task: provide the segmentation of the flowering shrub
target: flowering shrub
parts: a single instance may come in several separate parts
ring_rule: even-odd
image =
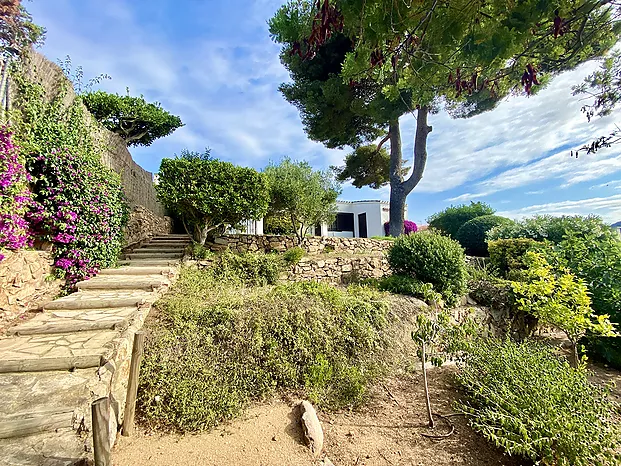
[[[417,232],[418,230],[416,223],[405,219],[404,224],[404,234],[409,235],[409,234]],[[390,236],[389,227],[389,222],[384,223],[384,228],[386,236]]]
[[[101,149],[94,142],[87,112],[78,100],[67,108],[63,102],[66,95],[66,88],[61,87],[60,91],[50,100],[42,86],[28,80],[15,68],[11,74],[17,90],[15,102],[15,129],[28,172],[32,175],[32,190],[34,201],[26,215],[34,236],[40,240],[52,242],[56,273],[59,278],[66,278],[69,286],[93,275],[101,268],[115,265],[122,244],[122,229],[128,214],[119,176],[101,163]]]
[[[14,250],[31,244],[31,238],[29,234],[29,225],[26,219],[27,212],[31,202],[31,197],[28,188],[28,183],[30,176],[26,171],[19,149],[13,142],[13,134],[8,127],[2,126],[0,130],[0,249],[4,248]],[[0,261],[5,257],[0,253]]]

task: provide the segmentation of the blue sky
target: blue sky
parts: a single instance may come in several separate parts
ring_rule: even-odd
[[[86,79],[104,73],[113,77],[99,86],[106,90],[123,94],[128,87],[132,94],[142,94],[149,100],[155,100],[184,121],[185,127],[147,148],[132,148],[134,159],[147,170],[157,172],[161,160],[185,149],[200,150],[210,146],[215,157],[259,169],[285,156],[308,161],[318,169],[340,164],[348,151],[330,150],[306,138],[297,110],[283,99],[276,87],[289,78],[278,57],[279,48],[269,38],[266,22],[282,3],[278,0],[36,0],[25,4],[37,23],[47,28],[47,41],[41,51],[53,61],[70,55],[74,66],[83,66]],[[434,130],[429,139],[429,160],[423,180],[408,198],[409,218],[422,224],[429,215],[449,205],[478,200],[488,202],[502,214],[516,218],[538,214],[598,214],[611,223],[621,220],[621,145],[592,154],[571,159],[569,151],[614,128],[620,113],[588,122],[579,109],[585,103],[571,95],[571,88],[598,66],[592,62],[556,78],[549,87],[532,97],[511,97],[494,111],[466,120],[453,120],[444,112],[429,118]],[[345,185],[342,199],[388,199],[389,190],[358,189]],[[411,159],[414,121],[410,116],[401,119],[405,157]]]

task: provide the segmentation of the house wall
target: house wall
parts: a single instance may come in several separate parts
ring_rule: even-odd
[[[353,234],[348,232],[329,232],[326,224],[325,228],[325,236],[336,237],[360,237],[359,215],[363,213],[367,214],[367,236],[370,238],[376,236],[385,236],[383,224],[389,221],[389,203],[381,201],[371,201],[341,202],[337,202],[337,206],[338,212],[354,213],[354,230]],[[324,234],[324,228],[322,225],[322,237]],[[407,205],[405,213],[407,218]]]

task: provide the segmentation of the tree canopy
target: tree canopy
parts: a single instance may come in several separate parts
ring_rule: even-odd
[[[288,218],[300,242],[309,228],[321,223],[331,223],[334,219],[336,212],[336,200],[341,191],[339,184],[335,181],[331,171],[316,171],[306,162],[295,162],[288,158],[284,158],[279,164],[270,164],[264,171],[268,182],[270,197],[269,213],[273,216],[280,216]]]
[[[122,96],[101,91],[83,93],[82,98],[87,108],[103,126],[122,137],[128,146],[150,146],[155,140],[169,135],[183,125],[181,119],[163,109],[159,103],[147,103],[143,97]]]
[[[183,151],[180,156],[170,159],[162,159],[156,187],[158,197],[164,206],[180,217],[186,229],[198,243],[204,244],[209,236],[224,232],[227,227],[234,227],[244,220],[259,219],[266,215],[269,198],[266,177],[252,168],[239,167],[227,162],[217,160],[211,157],[209,150],[202,154],[194,152]]]
[[[18,55],[24,50],[35,44],[41,43],[45,35],[45,29],[33,23],[31,16],[19,0],[4,0],[0,2],[0,58],[10,58]]]
[[[506,96],[523,88],[525,94],[533,94],[555,74],[572,68],[586,60],[603,55],[616,41],[617,35],[613,27],[613,8],[600,1],[540,0],[474,2],[463,0],[406,2],[390,0],[319,0],[315,1],[293,0],[281,7],[270,22],[270,31],[274,40],[282,45],[281,60],[291,74],[292,82],[280,86],[284,97],[299,109],[308,135],[329,147],[358,146],[384,138],[381,144],[390,141],[389,179],[391,188],[390,229],[396,235],[403,231],[405,199],[422,178],[427,158],[427,139],[432,130],[428,123],[428,116],[443,109],[455,117],[468,117],[494,108]],[[399,118],[407,113],[415,114],[417,120],[412,173],[404,176]],[[380,186],[385,174],[384,166],[372,180],[368,172],[355,170],[356,158],[351,158],[343,173],[351,173],[356,185]]]

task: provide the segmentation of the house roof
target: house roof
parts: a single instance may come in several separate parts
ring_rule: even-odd
[[[618,222],[617,222],[611,225],[612,227],[619,228],[621,227],[621,221],[620,221]]]
[[[371,203],[377,203],[389,205],[389,201],[379,200],[362,200],[354,201],[340,200],[335,201],[338,203],[347,204]]]

